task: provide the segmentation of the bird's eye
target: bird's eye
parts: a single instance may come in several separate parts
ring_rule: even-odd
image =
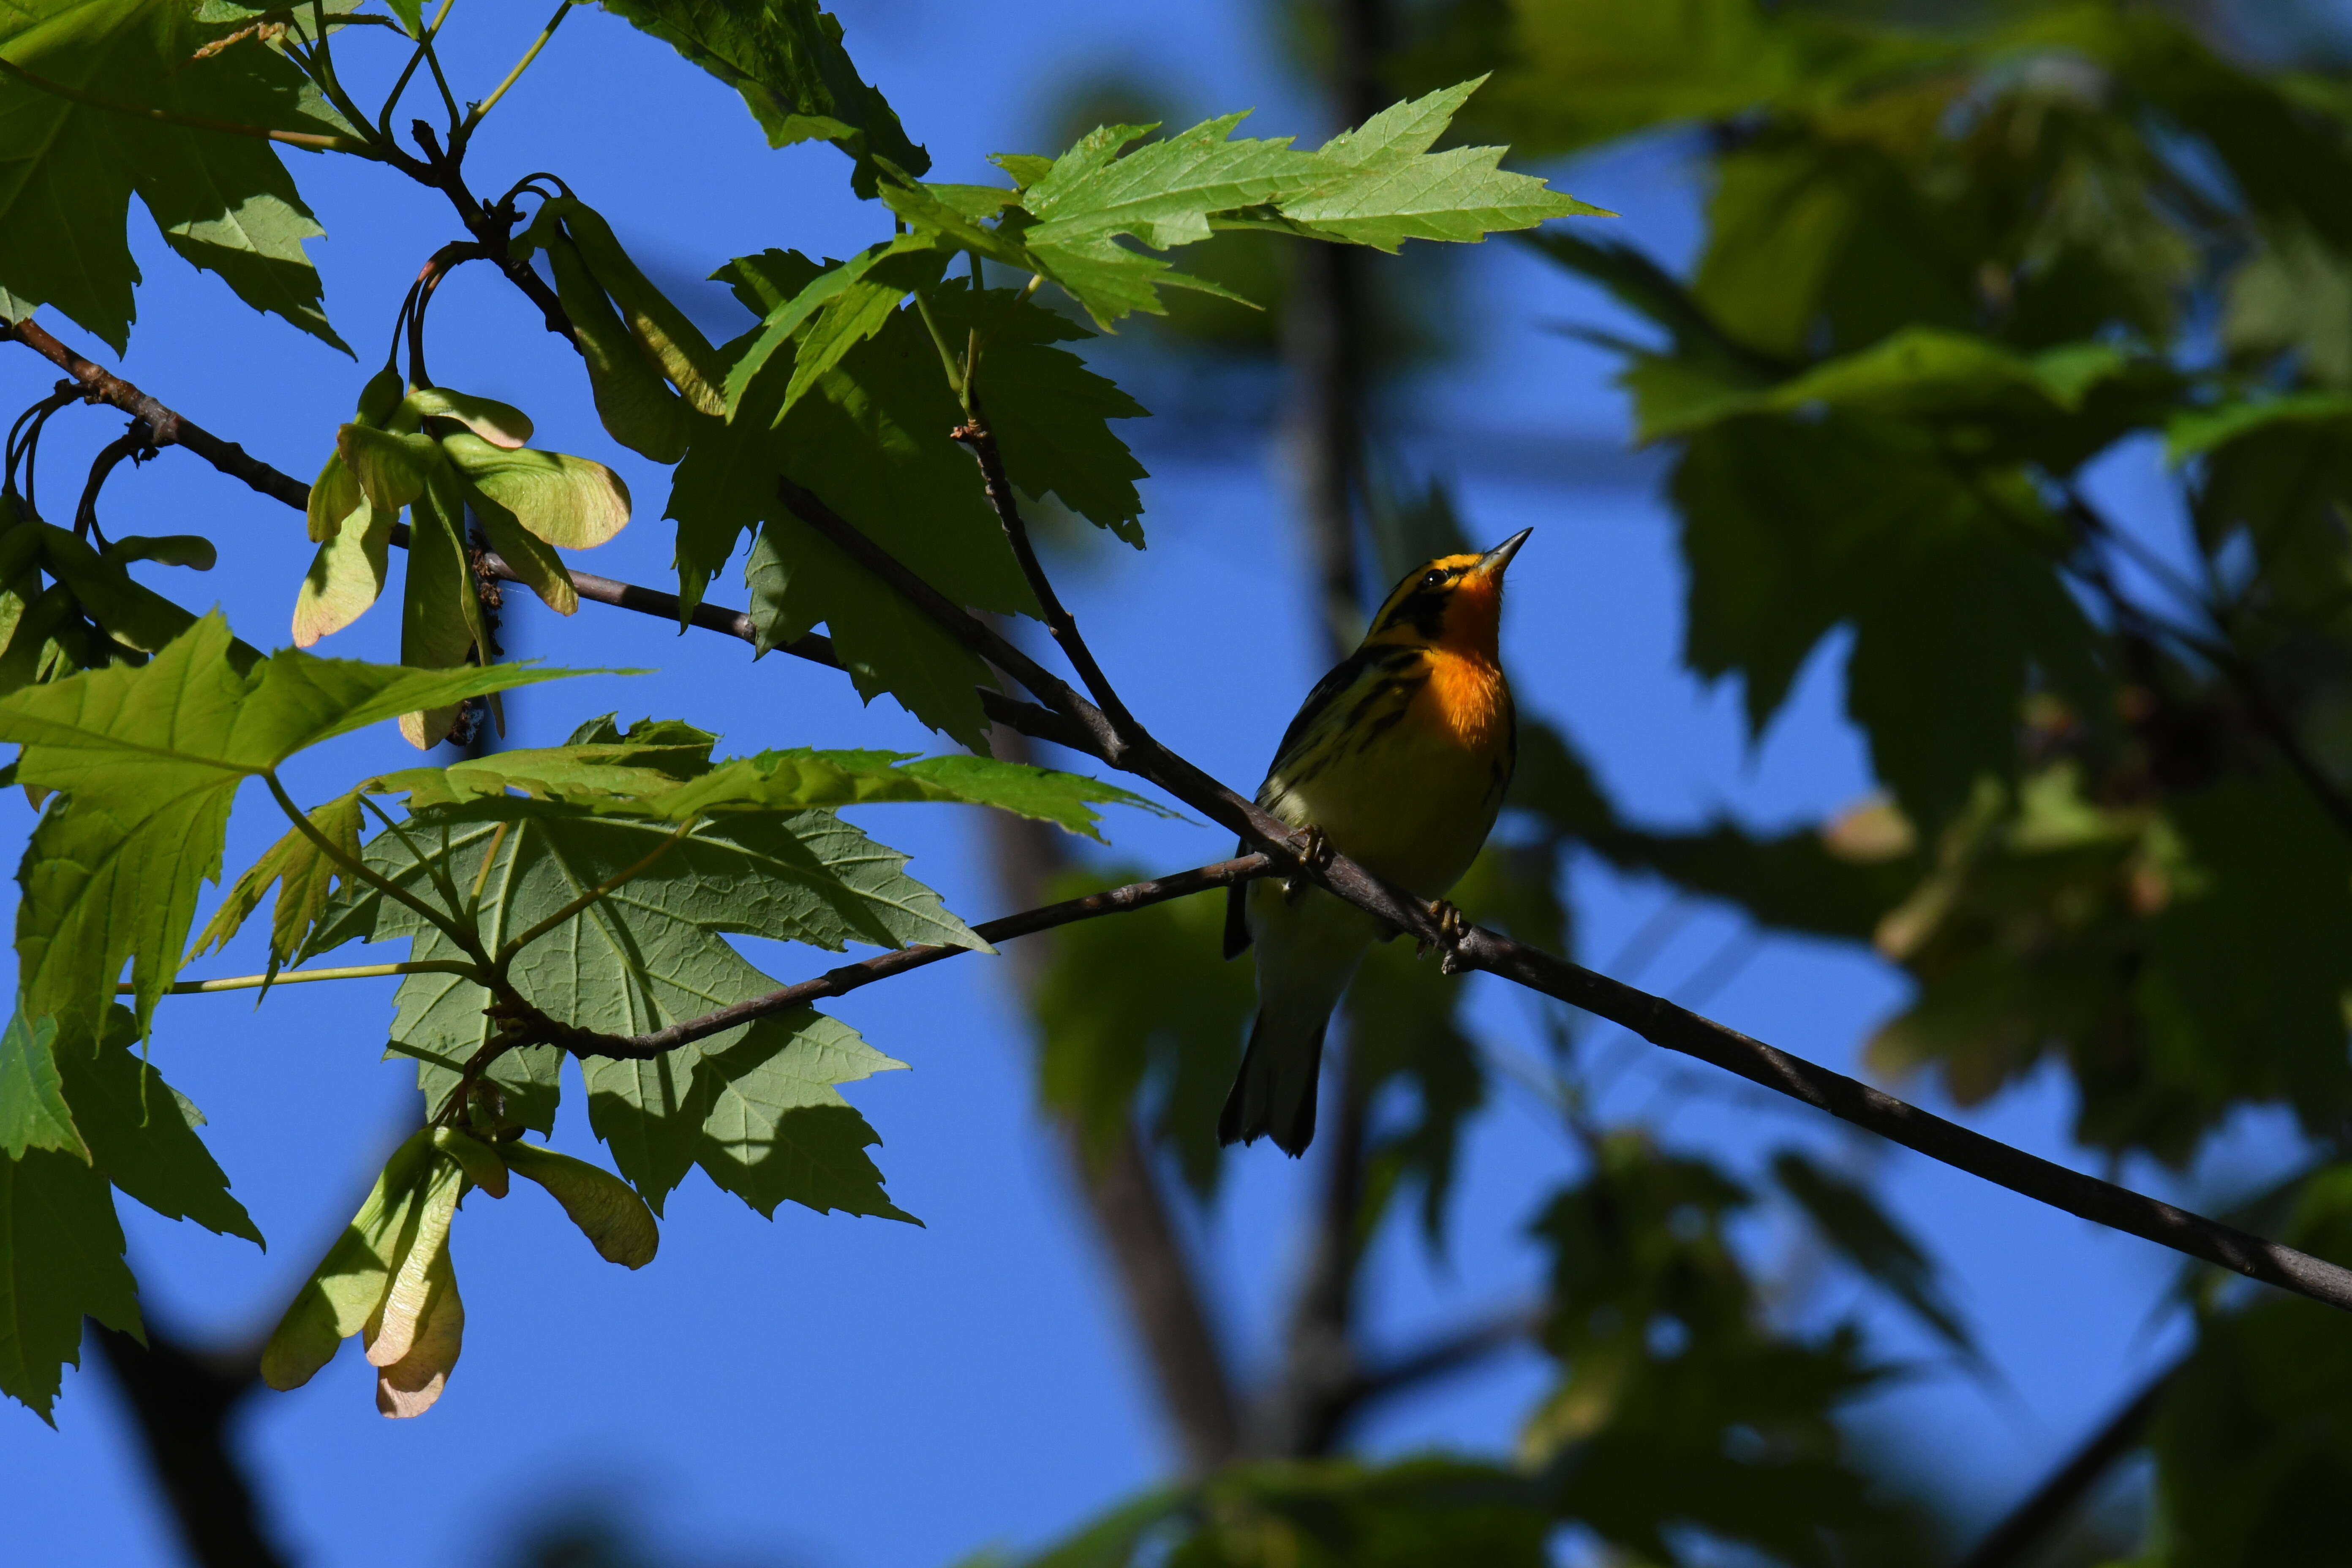
[[[1446,581],[1446,574],[1443,570],[1433,569],[1426,574],[1423,580],[1423,585],[1431,587],[1441,586]]]

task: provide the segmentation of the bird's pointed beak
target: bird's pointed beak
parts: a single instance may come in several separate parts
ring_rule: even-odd
[[[1531,526],[1517,533],[1482,555],[1476,568],[1477,575],[1486,579],[1499,579],[1513,558],[1532,533]]]

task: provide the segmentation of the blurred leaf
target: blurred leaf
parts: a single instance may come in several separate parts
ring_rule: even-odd
[[[1502,1467],[1430,1455],[1379,1465],[1345,1460],[1255,1463],[1230,1468],[1193,1490],[1153,1492],[1118,1508],[1055,1548],[1025,1561],[1025,1568],[1132,1568],[1161,1561],[1194,1568],[1406,1568],[1410,1565],[1458,1562],[1505,1568],[1540,1568],[1552,1561],[1545,1546],[1552,1526],[1527,1479]]]
[[[1039,1095],[1045,1105],[1076,1122],[1097,1150],[1104,1147],[1134,1118],[1148,1126],[1153,1139],[1171,1152],[1194,1195],[1204,1201],[1217,1191],[1222,1152],[1214,1138],[1217,1110],[1232,1080],[1255,998],[1249,970],[1219,955],[1225,894],[1166,901],[1110,919],[1076,922],[1052,933],[1048,964],[1034,992],[1034,1009],[1044,1039],[1039,1063]],[[1050,890],[1054,900],[1077,897],[1138,879],[1145,873],[1130,866],[1065,876]]]
[[[2242,1312],[2200,1322],[2197,1349],[2170,1384],[2150,1432],[2164,1528],[2172,1543],[2172,1560],[2206,1568],[2243,1568],[2301,1561],[2324,1561],[2338,1549],[2341,1521],[2330,1502],[2336,1481],[2352,1464],[2352,1351],[2338,1314],[2317,1303],[2285,1297],[2259,1300]]]
[[[1691,571],[1685,660],[1701,676],[1742,675],[1751,731],[1759,733],[1781,704],[1801,666],[1831,626],[1849,621],[1856,633],[1847,668],[1847,711],[1869,734],[1874,767],[1915,822],[1938,825],[1966,800],[1978,776],[2015,772],[2023,700],[2035,684],[2048,683],[2074,699],[2077,712],[2105,710],[2095,632],[2055,573],[2065,542],[2031,489],[2016,478],[1967,472],[1903,426],[1832,414],[1812,421],[1736,417],[1691,437],[1671,484],[1684,519],[1683,552]]]
[[[1955,1307],[1946,1298],[1934,1258],[1883,1209],[1866,1187],[1822,1168],[1796,1148],[1782,1148],[1771,1160],[1773,1177],[1849,1263],[1910,1309],[1930,1329],[1970,1362],[1981,1362],[1981,1353]]]
[[[1900,1521],[1869,1496],[1863,1478],[1844,1461],[1834,1412],[1874,1382],[1850,1325],[1811,1342],[1772,1334],[1724,1226],[1749,1196],[1708,1162],[1663,1154],[1635,1132],[1615,1132],[1597,1142],[1591,1173],[1548,1202],[1533,1227],[1552,1256],[1552,1306],[1544,1342],[1562,1361],[1563,1379],[1529,1422],[1521,1444],[1559,1512],[1643,1560],[1679,1564],[1703,1560],[1684,1548],[1694,1530],[1802,1564],[1843,1563],[1862,1543],[1900,1532]]]

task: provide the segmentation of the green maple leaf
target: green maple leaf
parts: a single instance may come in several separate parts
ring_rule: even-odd
[[[169,1219],[191,1218],[217,1234],[239,1236],[260,1245],[264,1239],[195,1131],[205,1122],[202,1113],[133,1050],[137,1026],[129,1011],[117,1005],[108,1015],[104,1037],[97,1041],[77,1040],[59,1047],[58,1058],[65,1095],[88,1142],[94,1163],[115,1186]]]
[[[1528,228],[1556,216],[1615,215],[1550,189],[1538,177],[1501,171],[1501,147],[1465,147],[1429,153],[1455,114],[1486,79],[1480,78],[1386,110],[1358,129],[1333,138],[1314,154],[1328,169],[1327,183],[1301,195],[1278,198],[1276,227],[1394,252],[1407,239],[1475,243],[1492,232]]]
[[[1120,242],[1127,237],[1154,251],[1198,242],[1218,228],[1258,227],[1394,251],[1406,239],[1473,242],[1494,231],[1528,228],[1559,216],[1606,214],[1527,176],[1500,170],[1500,147],[1429,151],[1484,78],[1397,105],[1311,153],[1294,148],[1289,140],[1230,140],[1240,113],[1209,121],[1171,138],[1121,152],[1155,127],[1116,124],[1093,131],[1041,173],[1028,159],[999,163],[1030,176],[1017,194],[1019,215],[1000,220],[993,234],[1018,239],[1027,265],[1060,284],[1104,327],[1132,310],[1162,311],[1158,289],[1174,285],[1224,294],[1221,288],[1174,271],[1167,262]],[[943,218],[903,207],[900,216],[952,241],[954,226]]]
[[[778,988],[724,939],[730,933],[840,949],[852,940],[892,947],[928,941],[985,950],[985,944],[902,869],[906,860],[824,810],[736,816],[682,836],[643,873],[520,953],[509,973],[518,992],[554,1017],[576,1026],[623,1035],[647,1032]],[[656,1205],[698,1162],[723,1186],[865,1213],[892,1213],[876,1181],[863,1200],[840,1190],[842,1131],[810,1134],[810,1149],[835,1151],[814,1169],[835,1173],[805,1192],[779,1188],[789,1157],[750,1154],[749,1144],[792,1139],[757,1125],[795,1108],[846,1107],[815,1090],[894,1066],[841,1025],[807,1012],[727,1032],[644,1062],[594,1058],[584,1065],[592,1125],[612,1146],[616,1165]],[[525,800],[488,800],[417,821],[409,830],[462,889],[481,888],[480,932],[495,947],[670,841],[670,824],[584,816]],[[465,1060],[489,1040],[486,992],[459,975],[412,974],[401,985],[394,1048],[420,1059],[420,1082],[432,1104],[449,1094]],[[333,911],[312,942],[320,952],[352,937],[413,940],[412,958],[457,958],[454,944],[404,907],[370,893]],[[550,1047],[502,1058],[492,1077],[508,1090],[509,1115],[543,1131],[552,1127],[558,1058]],[[430,878],[400,837],[386,833],[368,846],[369,862],[394,882],[425,890]]]
[[[681,602],[692,605],[751,528],[761,531],[746,568],[761,654],[823,624],[863,698],[889,693],[919,719],[978,751],[988,729],[977,691],[992,679],[978,656],[784,507],[775,481],[786,475],[955,601],[982,610],[1034,615],[1036,605],[985,500],[972,458],[948,437],[962,411],[942,375],[937,350],[915,311],[900,308],[824,372],[774,424],[790,377],[781,347],[726,423],[709,422],[677,468],[666,513],[677,521]],[[805,268],[765,268],[755,280],[742,258],[737,288],[760,300],[780,281],[807,288]]]
[[[32,1148],[19,1159],[0,1159],[0,1393],[7,1393],[49,1422],[64,1364],[78,1364],[85,1316],[132,1335],[143,1335],[135,1281],[122,1257],[124,1242],[104,1175],[70,1154]]]
[[[138,274],[124,227],[129,198],[136,193],[173,247],[195,265],[216,272],[246,301],[342,348],[320,308],[321,286],[302,243],[323,234],[272,148],[261,139],[162,121],[59,96],[13,74],[0,73],[0,285],[26,302],[51,304],[121,352],[126,345]],[[197,52],[233,30],[200,22],[184,0],[7,0],[0,5],[0,54],[23,70],[112,103],[260,127],[331,133],[342,128],[327,117],[295,64],[249,37],[200,58]]]
[[[1028,496],[1055,495],[1069,509],[1140,549],[1143,542],[1137,481],[1149,476],[1109,422],[1148,416],[1149,411],[1112,382],[1088,369],[1081,357],[1052,345],[1092,337],[1083,327],[1009,290],[986,290],[975,300],[967,289],[954,287],[939,291],[933,307],[951,342],[962,341],[969,328],[978,327],[985,342],[976,384],[982,406],[1014,485]]]
[[[145,667],[98,669],[0,697],[0,742],[19,742],[18,782],[59,793],[35,828],[18,877],[25,890],[16,919],[20,992],[28,1016],[55,1017],[64,1031],[99,1032],[126,959],[131,962],[140,1030],[181,964],[200,883],[218,876],[226,822],[237,788],[305,747],[414,710],[553,678],[556,672],[513,666],[430,671],[320,658],[290,650],[257,663],[241,656],[225,620],[215,611],[161,650]]]
[[[28,1148],[68,1153],[88,1163],[90,1154],[67,1100],[55,1052],[57,1027],[52,1018],[28,1020],[20,1010],[12,1015],[0,1038],[0,1153],[10,1159],[21,1159]]]
[[[829,140],[856,162],[854,182],[861,195],[872,195],[875,155],[919,174],[929,166],[926,151],[911,142],[882,93],[861,79],[842,42],[842,24],[811,0],[765,0],[755,6],[716,0],[599,0],[600,5],[640,29],[672,44],[684,57],[738,89],[774,148],[813,139]]]

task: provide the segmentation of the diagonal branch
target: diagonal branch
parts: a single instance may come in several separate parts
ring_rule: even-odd
[[[1130,731],[1094,753],[1108,763],[1143,777],[1344,900],[1445,954],[1447,970],[1482,969],[1623,1026],[1654,1044],[1699,1058],[2019,1194],[2291,1291],[2352,1311],[2352,1271],[2015,1149],[1606,976],[1479,927],[1459,933],[1442,929],[1435,908],[1403,893],[1343,855],[1313,861],[1292,829],[1144,733]],[[1106,715],[836,516],[796,509],[958,637],[989,657],[1092,736],[1111,726]]]
[[[827,999],[974,950],[939,944],[920,944],[893,951],[653,1032],[626,1037],[578,1029],[544,1018],[529,1019],[531,1027],[545,1034],[544,1040],[579,1057],[647,1059],[761,1018]],[[990,945],[1085,920],[1132,910],[1265,875],[1274,865],[1267,856],[1253,854],[1003,917],[971,929]]]
[[[14,338],[55,363],[84,389],[85,400],[119,408],[143,423],[151,447],[179,446],[221,472],[301,513],[307,511],[310,487],[167,407],[137,386],[91,363],[29,319],[19,323],[0,322],[0,342]],[[677,595],[568,568],[577,594],[584,600],[728,636],[758,647],[759,628],[751,615],[705,603],[682,616]],[[1066,718],[984,688],[980,694],[990,719],[1037,738],[1084,752],[1090,747]],[[777,650],[838,671],[842,667],[827,637],[809,634],[775,645]],[[488,574],[502,581],[530,584],[495,552],[485,552],[482,560]],[[406,548],[405,525],[394,529],[393,543]]]
[[[1122,735],[1141,733],[1140,726],[1127,709],[1083,637],[1074,617],[1062,602],[1038,558],[1003,462],[996,438],[983,417],[975,412],[966,424],[951,433],[951,438],[965,444],[976,458],[983,480],[983,490],[1042,611],[1045,625],[1117,731]]]
[[[1697,1058],[2019,1194],[2291,1291],[2352,1311],[2352,1271],[2014,1149],[1621,983],[1478,927],[1459,937],[1442,930],[1433,907],[1403,894],[1343,855],[1311,863],[1301,836],[1143,731],[1119,733],[1104,713],[836,516],[795,503],[794,511],[834,538],[960,639],[985,654],[1045,701],[1050,713],[983,689],[992,717],[1143,777],[1265,852],[1243,858],[1252,868],[1181,889],[1187,892],[1265,872],[1270,863],[1298,869],[1328,890],[1445,953],[1448,968],[1483,969],[1626,1026],[1652,1043]],[[219,468],[297,508],[307,507],[307,487],[209,435],[192,440],[193,427],[131,385],[76,356],[31,321],[0,327],[53,359],[101,400],[147,418],[157,443],[185,445]],[[911,949],[831,972],[777,1006],[833,995],[963,951]]]

